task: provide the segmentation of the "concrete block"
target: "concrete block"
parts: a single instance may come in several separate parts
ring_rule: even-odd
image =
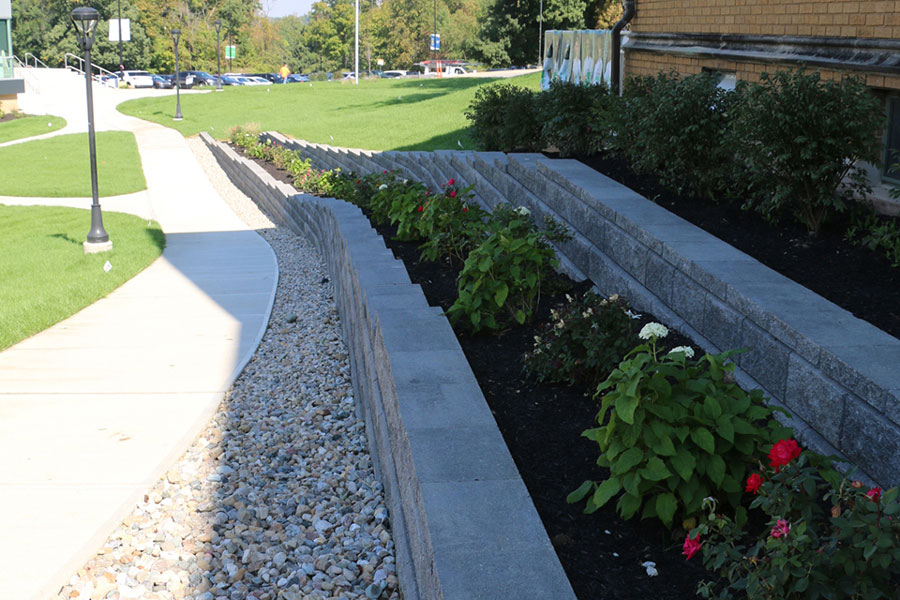
[[[424,350],[450,350],[462,352],[448,321],[437,307],[429,307],[425,309],[400,308],[378,311],[376,327],[388,352]]]
[[[845,412],[839,446],[850,459],[884,486],[889,487],[900,485],[900,426],[888,420],[880,413],[867,404],[860,402],[847,402],[845,406]]]
[[[537,515],[527,491],[520,479],[507,480],[428,483],[422,485],[423,499],[432,535],[436,571],[446,600],[496,600],[503,598],[546,600],[574,600],[574,595]]]
[[[845,403],[857,401],[844,389],[833,381],[823,376],[812,364],[792,353],[789,362],[784,403],[787,408],[805,421],[827,440],[834,444],[839,443]]]
[[[696,326],[703,336],[712,341],[715,345],[724,350],[736,349],[740,347],[742,325],[745,317],[707,292],[703,312],[702,321]],[[686,317],[690,323],[695,321]]]
[[[479,427],[453,427],[447,426],[419,429],[406,428],[418,479],[421,483],[472,481],[505,480],[518,478],[518,472],[504,441],[492,418]]]
[[[749,349],[744,353],[740,354],[737,358],[738,365],[774,396],[779,399],[784,398],[790,353],[789,349],[747,318],[742,323],[740,346]]]
[[[671,305],[677,276],[682,291],[688,291],[688,286],[693,282],[682,275],[677,273],[674,267],[658,255],[644,250],[645,262],[641,269],[623,265],[623,269],[634,277],[663,302]],[[698,307],[702,312],[702,297]],[[638,246],[637,242],[632,241],[633,245]],[[637,252],[633,254],[639,256]]]
[[[412,369],[415,365],[402,365],[399,361],[415,360],[414,352],[402,356],[395,354],[390,358],[399,364],[392,363],[391,367],[395,377],[394,383],[398,414],[403,424],[408,430],[444,427],[451,428],[476,428],[493,421],[493,417],[485,401],[480,388],[469,370],[467,374],[461,373],[458,382],[433,382],[423,380],[431,376],[433,370],[440,370],[440,365],[419,365],[417,370]],[[413,377],[418,381],[409,381]]]
[[[882,333],[862,344],[849,337],[847,343],[823,346],[820,362],[820,367],[825,374],[839,382],[879,411],[885,411],[886,391],[900,388],[900,341]]]

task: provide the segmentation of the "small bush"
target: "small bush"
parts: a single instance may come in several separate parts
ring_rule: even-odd
[[[880,252],[891,262],[893,267],[900,268],[900,218],[893,218],[876,214],[870,212],[865,216],[854,215],[852,224],[846,233],[847,240],[856,245]]]
[[[513,323],[522,324],[532,316],[540,295],[541,285],[550,269],[557,265],[555,252],[549,243],[550,239],[564,239],[568,232],[550,226],[547,233],[538,230],[530,213],[525,207],[514,208],[498,205],[491,216],[486,229],[487,237],[469,254],[459,278],[457,299],[446,313],[454,324],[464,315],[472,331],[497,330]]]
[[[590,291],[577,299],[567,296],[568,302],[551,311],[552,320],[542,325],[535,339],[533,351],[525,356],[525,370],[540,382],[583,384],[594,388],[609,375],[635,343],[634,321],[625,300],[617,296],[605,299]]]
[[[474,98],[464,114],[471,123],[470,130],[472,136],[482,149],[492,151],[538,150],[541,146],[540,132],[541,127],[535,103],[535,92],[509,83],[502,82],[494,84],[480,86],[476,91]]]
[[[594,85],[582,85],[556,80],[551,82],[549,89],[538,95],[538,112],[541,123],[541,136],[544,144],[555,146],[559,151],[561,156],[590,155],[602,149],[604,141],[601,129],[597,129],[594,113],[605,112],[612,100],[607,86],[602,84]]]
[[[793,440],[781,440],[770,450],[768,467],[762,465],[748,479],[745,490],[755,495],[749,509],[761,511],[768,524],[754,533],[746,533],[727,515],[719,513],[715,499],[707,499],[708,518],[689,534],[685,542],[702,551],[705,568],[720,575],[720,582],[701,582],[697,593],[704,598],[730,598],[743,592],[749,600],[880,599],[895,598],[898,587],[894,567],[900,559],[900,506],[897,487],[885,492],[842,477],[832,469],[825,458],[801,449]]]
[[[622,98],[611,107],[606,126],[617,133],[609,139],[610,149],[624,156],[636,172],[657,174],[664,186],[678,193],[689,193],[705,199],[718,200],[734,192],[736,168],[728,135],[735,95],[718,87],[716,79],[711,73],[682,77],[675,73],[661,73],[656,77],[636,77],[628,81]]]
[[[421,221],[420,228],[427,241],[420,247],[422,259],[433,262],[443,257],[450,257],[462,264],[472,249],[479,244],[484,236],[486,219],[489,215],[473,199],[473,185],[463,189],[458,188],[454,179],[450,179],[443,187],[442,193],[429,196],[425,202],[420,217]]]
[[[878,163],[880,140],[877,133],[883,125],[884,116],[879,102],[859,78],[844,78],[839,81],[821,81],[819,73],[800,70],[762,73],[760,85],[745,85],[735,108],[734,129],[735,150],[738,159],[748,166],[752,194],[744,206],[755,210],[774,223],[788,213],[815,235],[830,213],[843,211],[854,197],[865,197],[871,190],[863,169],[856,164],[861,161]]]
[[[657,518],[670,528],[677,514],[686,519],[701,513],[703,499],[711,495],[723,497],[735,508],[738,522],[745,522],[745,510],[740,507],[741,485],[751,461],[761,447],[784,435],[784,429],[772,422],[772,409],[766,406],[761,391],[744,392],[733,380],[734,363],[725,363],[732,353],[709,355],[693,360],[693,348],[677,347],[664,354],[656,341],[669,333],[661,324],[649,323],[638,335],[649,342],[634,348],[596,391],[602,398],[601,407],[596,419],[599,427],[585,431],[583,436],[596,442],[602,451],[596,465],[610,469],[610,476],[598,484],[588,480],[568,498],[569,502],[577,502],[587,497],[586,513],[596,511],[622,492],[617,503],[618,513],[627,520],[641,511],[642,518]]]

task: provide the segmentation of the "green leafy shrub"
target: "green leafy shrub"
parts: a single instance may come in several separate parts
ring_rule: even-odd
[[[774,223],[786,214],[791,215],[814,235],[831,212],[842,212],[854,197],[863,197],[872,191],[859,161],[878,162],[880,138],[877,134],[883,126],[883,113],[880,104],[860,79],[848,77],[837,81],[821,81],[819,73],[799,70],[762,74],[760,85],[745,85],[735,108],[733,139],[737,158],[747,166],[751,194],[745,206],[757,211]]]
[[[474,97],[464,114],[470,122],[470,133],[482,149],[495,151],[538,150],[542,145],[540,137],[541,126],[535,101],[535,92],[506,82],[502,82],[478,87]]]
[[[228,129],[227,133],[229,141],[235,145],[245,150],[259,144],[260,128],[258,124],[252,123],[234,126]]]
[[[429,196],[425,202],[421,213],[419,228],[427,241],[420,247],[423,259],[432,262],[442,257],[451,257],[460,263],[464,262],[469,253],[484,238],[485,224],[488,214],[474,201],[473,186],[462,189],[457,188],[455,179],[450,179],[442,188],[442,193]]]
[[[541,285],[550,269],[557,265],[555,252],[549,244],[550,238],[561,239],[568,233],[551,227],[546,233],[539,231],[526,207],[513,208],[498,204],[488,223],[485,239],[468,255],[459,278],[457,299],[446,313],[454,324],[464,315],[472,331],[497,330],[511,323],[522,324],[532,316],[540,295]]]
[[[559,151],[561,156],[586,155],[593,154],[602,148],[604,143],[603,130],[597,128],[596,112],[604,113],[612,102],[608,87],[602,84],[594,85],[584,85],[554,80],[548,89],[538,95],[538,111],[541,123],[541,137],[545,144],[555,146]]]
[[[897,487],[883,494],[881,488],[868,489],[860,482],[842,478],[829,465],[827,459],[802,449],[792,440],[781,440],[770,450],[770,463],[748,478],[746,491],[756,495],[749,507],[760,510],[767,518],[767,525],[755,534],[744,532],[729,516],[717,513],[717,502],[711,498],[707,500],[708,518],[685,540],[701,550],[706,568],[719,574],[720,581],[700,583],[698,594],[705,598],[729,598],[744,591],[750,600],[876,599],[896,598],[897,584],[894,567],[900,559],[900,506]]]
[[[855,216],[853,224],[849,227],[846,233],[847,240],[856,245],[883,253],[886,258],[891,261],[893,267],[900,268],[900,219],[870,213],[864,217]]]
[[[737,511],[739,521],[744,522],[743,510],[740,506],[741,486],[752,456],[785,430],[771,420],[773,410],[766,406],[761,391],[744,392],[733,380],[734,363],[726,363],[732,352],[693,360],[691,347],[677,347],[664,354],[656,342],[669,332],[659,323],[649,323],[638,335],[648,343],[635,347],[596,391],[603,399],[597,417],[599,427],[587,430],[582,434],[600,445],[601,454],[597,461],[598,466],[611,469],[609,477],[600,483],[587,481],[568,497],[569,502],[577,502],[587,497],[587,512],[596,511],[620,493],[616,508],[623,518],[631,518],[643,507],[641,518],[657,518],[670,528],[677,514],[687,519],[701,513],[702,499],[713,494],[723,496]]]
[[[646,76],[629,79],[622,98],[602,114],[608,114],[606,126],[617,133],[609,138],[609,149],[624,156],[636,172],[655,173],[666,187],[678,193],[688,192],[705,199],[718,200],[735,191],[737,165],[734,160],[728,133],[736,95],[719,88],[715,76],[706,73],[681,78],[677,73],[661,73],[655,77]]]
[[[589,290],[581,297],[576,299],[567,295],[567,303],[556,307],[551,313],[552,320],[541,325],[532,352],[525,355],[525,368],[527,373],[541,382],[584,384],[594,388],[605,379],[633,346],[635,341],[634,320],[625,300],[615,295],[606,300]]]

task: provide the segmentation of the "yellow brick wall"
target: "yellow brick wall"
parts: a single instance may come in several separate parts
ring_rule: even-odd
[[[660,71],[667,72],[674,70],[684,75],[699,73],[703,68],[736,73],[738,80],[757,82],[761,72],[773,72],[780,68],[788,68],[788,65],[757,62],[740,62],[717,59],[685,57],[651,52],[631,51],[626,53],[624,74],[626,77],[634,75],[657,75]],[[900,91],[900,76],[894,76],[874,74],[861,74],[869,87]],[[823,79],[835,79],[843,76],[840,71],[817,69],[821,73]]]
[[[865,38],[887,38],[900,39],[900,0],[638,0],[636,14],[630,25],[634,32],[713,33],[760,35],[815,36],[831,36]]]
[[[17,97],[16,93],[11,95],[0,95],[0,113],[13,112],[18,112],[18,106]]]

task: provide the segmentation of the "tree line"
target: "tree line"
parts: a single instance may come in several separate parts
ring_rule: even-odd
[[[351,69],[354,61],[355,8],[353,0],[322,0],[313,4],[308,15],[270,19],[264,14],[259,0],[91,0],[87,3],[101,13],[92,58],[100,66],[114,71],[119,65],[118,43],[108,41],[109,19],[116,19],[120,1],[122,18],[130,20],[131,40],[123,44],[123,62],[126,68],[170,73],[174,68],[174,51],[170,30],[180,28],[179,59],[184,68],[216,72],[216,20],[220,20],[223,70],[254,72],[274,71],[284,62],[295,72],[326,72]],[[617,19],[621,10],[617,0],[395,0],[360,0],[360,69],[405,68],[431,56],[429,37],[436,21],[441,40],[440,56],[481,62],[489,66],[539,64],[539,19],[543,14],[543,30],[609,28]],[[52,67],[64,65],[66,53],[81,54],[68,14],[78,5],[70,0],[12,0],[13,51],[20,56],[30,52]],[[229,64],[224,58],[224,45],[236,45],[237,57]]]

